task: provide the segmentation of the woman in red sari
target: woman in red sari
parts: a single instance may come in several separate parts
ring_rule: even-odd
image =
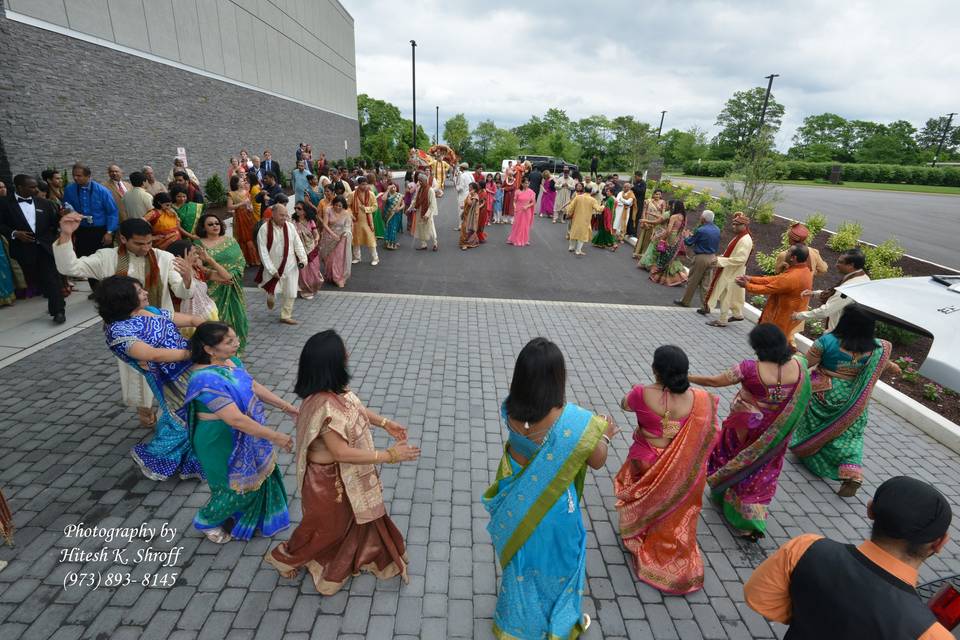
[[[635,386],[622,402],[622,409],[636,412],[638,425],[628,458],[613,481],[622,539],[632,557],[634,570],[639,579],[667,594],[686,594],[703,588],[704,565],[697,543],[696,532],[706,478],[707,461],[716,441],[718,430],[717,412],[718,398],[702,390],[689,388],[687,355],[678,347],[666,344],[654,352],[653,367],[656,384]]]
[[[503,195],[502,215],[504,219],[504,223],[512,224],[514,215],[514,197],[518,185],[515,180],[512,171],[508,171],[504,176],[502,185]]]

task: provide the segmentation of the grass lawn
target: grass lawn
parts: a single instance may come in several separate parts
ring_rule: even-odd
[[[960,187],[924,185],[915,185],[891,183],[842,182],[838,185],[834,185],[825,180],[776,180],[776,184],[793,185],[811,187],[842,188],[909,192],[941,194],[946,195],[960,195]],[[672,178],[681,178],[686,177],[698,179],[711,180],[719,182],[720,178],[701,176],[688,176],[680,172],[671,172],[667,175]]]

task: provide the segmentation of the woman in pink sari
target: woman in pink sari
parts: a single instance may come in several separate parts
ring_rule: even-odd
[[[315,222],[307,218],[304,202],[295,203],[295,210],[293,218],[294,224],[308,257],[308,263],[299,270],[299,280],[298,295],[303,299],[310,300],[321,288],[324,282],[319,254],[319,244],[320,236]]]
[[[530,228],[533,222],[536,195],[529,187],[529,179],[523,176],[520,189],[516,191],[514,197],[515,219],[507,243],[517,246],[526,246],[530,244],[529,239]]]
[[[351,274],[352,262],[352,235],[353,219],[343,196],[337,196],[324,216],[318,218],[324,228],[318,247],[323,266],[325,278],[333,282],[340,288],[344,287]]]

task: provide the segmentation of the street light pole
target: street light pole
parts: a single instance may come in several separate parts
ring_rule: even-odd
[[[413,99],[412,120],[412,143],[411,148],[416,148],[416,132],[417,128],[416,121],[416,84],[415,61],[415,49],[417,45],[415,40],[410,40],[412,55],[412,95]]]
[[[951,128],[952,120],[953,116],[957,115],[957,113],[953,112],[948,114],[948,120],[942,134],[931,166],[935,167],[940,153],[944,144],[946,136],[947,136]]]
[[[665,110],[661,111],[661,120],[659,125],[657,137],[658,142],[661,136],[662,130],[665,114],[668,111]]]
[[[436,106],[436,130],[434,144],[439,144],[439,106]]]
[[[765,96],[758,127],[758,132],[760,132],[764,123],[765,115],[767,109],[772,87],[773,79],[780,76],[778,74],[772,74],[765,77],[768,81],[768,85]]]

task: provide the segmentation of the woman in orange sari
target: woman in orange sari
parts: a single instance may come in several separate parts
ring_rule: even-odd
[[[173,243],[183,238],[197,239],[195,235],[182,228],[179,217],[173,206],[173,201],[169,193],[161,192],[155,195],[153,199],[153,208],[143,217],[151,226],[153,233],[153,246],[158,249],[165,250]]]
[[[240,174],[235,174],[230,179],[230,188],[226,205],[228,212],[232,213],[234,238],[241,249],[246,263],[252,266],[259,266],[260,263],[253,236],[253,231],[255,223],[253,203],[250,192],[243,188]]]
[[[706,478],[707,460],[716,442],[718,431],[717,410],[718,398],[702,390],[689,388],[687,355],[678,347],[666,344],[654,352],[653,369],[656,383],[648,386],[637,385],[622,399],[622,409],[636,412],[638,425],[627,460],[613,481],[620,521],[620,532],[625,546],[632,556],[635,573],[639,579],[667,594],[687,594],[703,588],[704,565],[697,543],[696,532]]]

